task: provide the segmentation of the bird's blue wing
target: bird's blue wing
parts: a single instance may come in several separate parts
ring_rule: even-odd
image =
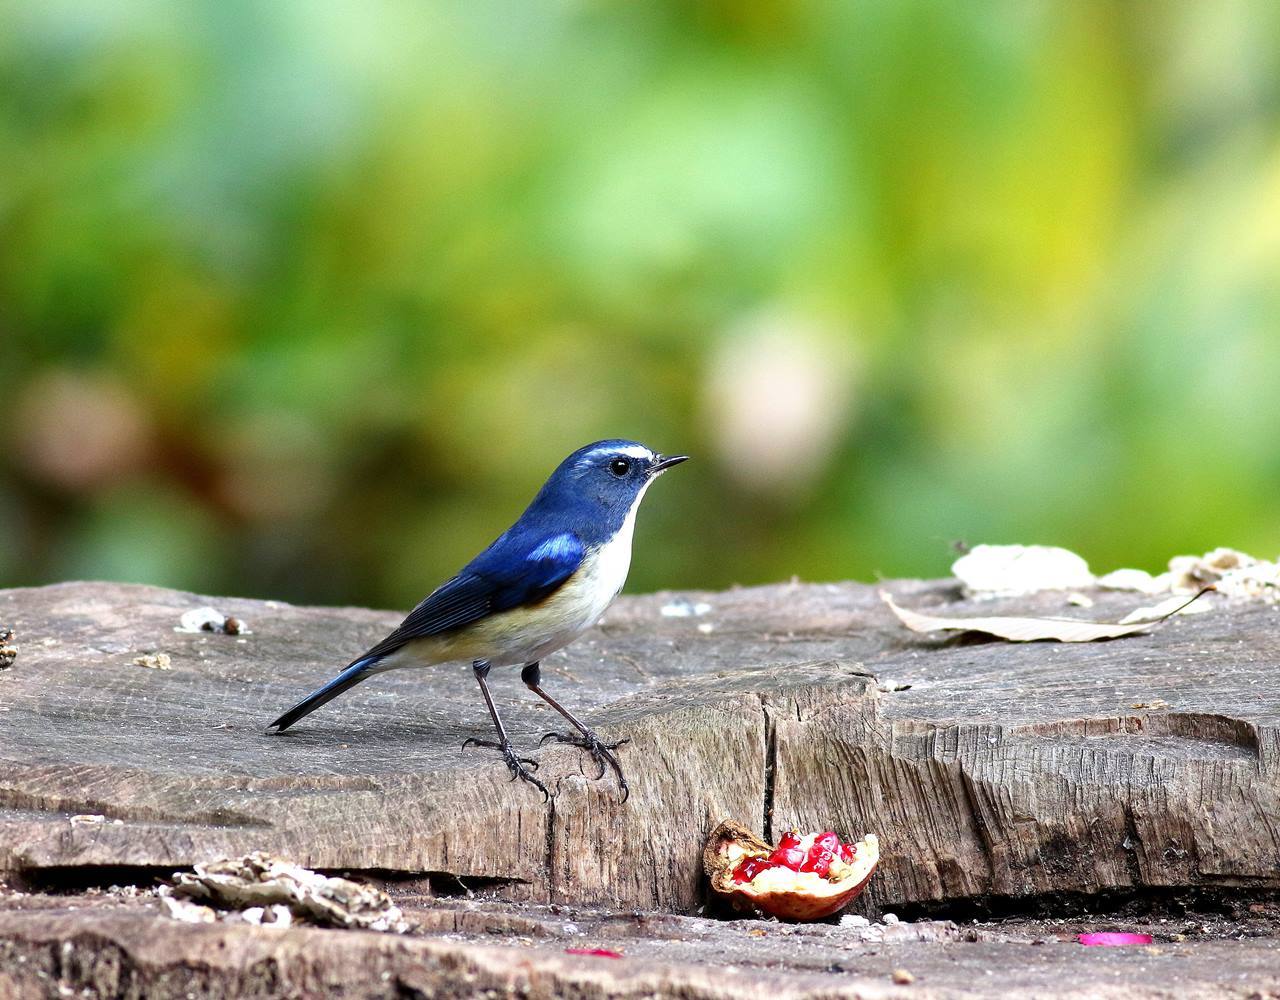
[[[487,575],[495,587],[492,610],[498,611],[542,601],[562,585],[581,565],[585,552],[583,542],[573,532],[562,532],[546,538],[527,552],[522,558],[511,559],[512,553],[497,553],[490,549],[468,567]],[[523,552],[528,546],[516,545],[516,551]]]
[[[571,531],[536,540],[510,532],[500,538],[458,574],[423,600],[394,631],[359,659],[375,659],[388,655],[411,640],[440,634],[464,627],[492,613],[539,602],[554,593],[581,565],[585,552],[583,542]]]

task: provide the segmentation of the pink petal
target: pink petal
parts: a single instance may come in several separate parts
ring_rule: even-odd
[[[588,955],[593,956],[619,959],[624,957],[622,953],[613,950],[601,948],[567,948],[564,953],[571,954]]]
[[[1152,943],[1153,939],[1151,935],[1138,933],[1108,932],[1080,933],[1077,938],[1080,944],[1087,946],[1101,946],[1108,947],[1132,945],[1147,945]]]

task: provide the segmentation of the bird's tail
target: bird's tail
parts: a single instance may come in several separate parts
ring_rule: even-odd
[[[354,662],[336,677],[309,695],[278,718],[267,727],[268,731],[276,733],[282,732],[304,717],[363,680],[374,672],[373,668],[381,658],[377,657],[366,657]]]

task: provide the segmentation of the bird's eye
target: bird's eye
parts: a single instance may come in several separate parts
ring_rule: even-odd
[[[630,462],[623,458],[616,458],[610,462],[609,470],[616,476],[620,478],[626,476],[630,470]]]

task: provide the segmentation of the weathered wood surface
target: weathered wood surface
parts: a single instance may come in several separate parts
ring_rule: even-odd
[[[865,585],[796,585],[623,599],[592,634],[543,664],[548,689],[611,735],[633,738],[620,752],[634,791],[625,805],[573,748],[532,751],[555,795],[550,806],[484,752],[458,750],[466,735],[486,735],[487,717],[467,668],[451,666],[375,677],[281,736],[264,735],[264,724],[395,624],[397,614],[203,597],[140,586],[70,584],[0,592],[0,622],[17,630],[18,660],[0,675],[0,870],[30,883],[83,866],[175,866],[261,848],[317,868],[440,874],[436,882],[489,887],[503,897],[690,912],[703,901],[698,861],[702,836],[725,816],[779,830],[791,826],[880,834],[885,861],[859,906],[871,913],[881,907],[1156,886],[1280,888],[1280,612],[1273,606],[1215,601],[1212,612],[1173,620],[1150,635],[1089,645],[948,644],[906,632]],[[493,683],[516,744],[529,748],[559,720],[527,694],[512,670]],[[175,633],[180,613],[204,603],[247,621],[252,635]],[[973,612],[943,583],[891,585],[903,604]],[[981,605],[999,613],[1064,613],[1061,594]],[[1136,603],[1132,596],[1100,594],[1092,615],[1122,614]],[[708,603],[703,615],[666,618],[660,610],[674,599]],[[168,653],[169,671],[136,666],[135,656]]]
[[[234,924],[183,924],[161,915],[155,899],[7,897],[0,893],[0,997],[207,998],[340,996],[356,1000],[411,997],[646,998],[658,996],[696,1000],[787,1000],[805,998],[1069,997],[1090,998],[1239,998],[1280,996],[1280,941],[1273,937],[1224,940],[1218,935],[1251,929],[1246,924],[1202,926],[1198,921],[1123,925],[1156,933],[1157,945],[1132,948],[1082,948],[1073,933],[1098,923],[961,928],[944,921],[856,927],[825,925],[794,926],[755,920],[719,921],[665,914],[614,913],[513,904],[435,903],[405,909],[425,932],[415,936]],[[567,953],[566,948],[605,948],[625,956],[617,959]],[[911,984],[894,983],[894,972],[909,972]]]

